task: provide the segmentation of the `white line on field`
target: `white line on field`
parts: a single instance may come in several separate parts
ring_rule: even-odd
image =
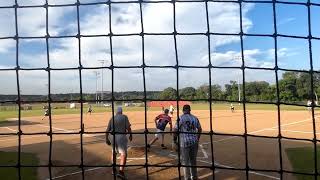
[[[280,130],[283,132],[292,132],[296,133],[309,134],[313,134],[313,132],[311,131],[304,131],[290,130]],[[271,131],[277,131],[277,129],[268,129]],[[320,134],[320,133],[316,133],[316,134]]]
[[[288,123],[280,125],[280,127],[284,127],[292,125],[301,123],[313,120],[309,118],[304,120],[303,120],[290,123]],[[260,132],[267,131],[265,130],[275,129],[279,127],[278,125],[276,126],[274,126],[269,128],[265,128],[258,130],[247,133],[249,134],[254,134]],[[232,139],[237,138],[236,136],[231,136],[233,137],[229,137],[214,141],[212,142],[216,142],[215,143],[224,141]],[[204,144],[208,144],[211,142],[206,142],[208,143],[202,143]],[[314,116],[317,118],[320,116]],[[283,131],[282,129],[281,131]]]
[[[128,145],[128,148],[138,148],[145,147],[145,145]]]
[[[69,176],[79,174],[83,172],[81,171],[75,171],[75,172],[62,175],[51,178],[52,179],[56,179],[63,178]],[[106,167],[95,167],[97,168],[86,169],[83,171],[87,172],[96,170],[101,169]],[[48,180],[50,180],[50,178],[45,179]]]
[[[73,131],[71,131],[66,129],[54,127],[52,125],[52,129],[53,129],[69,133],[71,132],[75,132]],[[83,136],[87,137],[91,137],[96,139],[105,141],[105,139],[101,138],[88,134],[83,134]],[[44,125],[37,125],[39,126],[47,128],[50,128],[50,126]]]
[[[266,174],[253,171],[248,171],[248,173],[257,175],[265,177],[272,179],[280,180],[278,179],[281,179],[275,176],[268,175]],[[216,165],[227,168],[235,168],[235,167],[224,165],[219,163],[215,163],[215,165]],[[213,163],[205,161],[201,160],[197,160],[197,161],[209,164],[211,165]]]
[[[0,127],[0,128],[4,128],[14,132],[18,132],[17,131],[11,128],[7,127]]]
[[[202,145],[199,145],[200,148],[204,156],[204,158],[208,159],[208,155],[206,151],[205,150]]]
[[[279,179],[281,178],[278,177],[265,174],[256,172],[254,171],[249,171],[249,173],[261,176],[266,177],[272,179],[280,180]]]
[[[204,179],[208,177],[212,176],[212,172],[205,174],[198,177],[200,179]],[[219,171],[220,170],[215,170],[215,173],[218,173]]]
[[[54,127],[52,125],[52,129],[61,131],[69,133],[74,131],[72,131],[60,128]],[[37,125],[39,126],[47,128],[50,128],[50,126],[44,125]]]
[[[197,159],[208,159],[208,157],[209,157],[207,153],[203,147],[201,143],[199,146],[202,153],[203,153],[203,157],[197,157]],[[172,153],[169,153],[168,156],[175,157],[173,158],[177,159],[177,155]]]
[[[69,176],[70,176],[82,173],[82,171],[76,171],[74,172],[58,176],[51,178],[52,179],[58,179],[63,178]],[[106,167],[95,167],[97,168],[86,169],[83,171],[87,172],[96,170],[101,169]],[[127,160],[127,163],[130,162],[134,161],[132,160]],[[50,180],[50,178],[45,179],[48,180]]]
[[[144,160],[145,158],[146,157],[136,158],[129,158],[129,157],[126,159],[131,160]],[[150,158],[155,157],[152,155],[147,158]],[[117,157],[117,159],[120,159],[120,157]],[[128,162],[128,161],[127,160],[127,162]]]

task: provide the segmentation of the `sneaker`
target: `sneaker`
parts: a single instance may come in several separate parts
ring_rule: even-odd
[[[161,148],[163,149],[167,149],[166,145],[165,147],[164,144],[161,144]]]
[[[117,178],[118,177],[121,179],[125,180],[126,179],[125,175],[123,171],[119,171],[117,174]]]

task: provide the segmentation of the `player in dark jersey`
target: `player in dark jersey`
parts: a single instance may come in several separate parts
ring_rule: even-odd
[[[172,124],[171,117],[167,114],[169,114],[169,110],[167,109],[165,109],[163,114],[158,115],[155,119],[155,123],[157,131],[157,134],[155,134],[155,138],[146,146],[149,148],[151,148],[151,145],[155,143],[159,138],[161,135],[161,145],[162,149],[166,149],[166,146],[164,146],[164,135],[166,135],[162,132],[164,132],[167,125],[169,122],[170,128],[170,132],[172,132]]]
[[[89,112],[90,116],[93,110],[91,105],[90,104],[87,111],[87,115]]]
[[[230,107],[230,109],[232,113],[235,111],[235,108],[233,104],[231,102]]]
[[[50,115],[49,109],[46,109],[45,112],[44,117],[41,119],[43,120]]]

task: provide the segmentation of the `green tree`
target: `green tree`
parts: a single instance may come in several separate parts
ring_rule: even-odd
[[[165,89],[160,93],[159,97],[160,99],[175,100],[177,97],[177,92],[174,88],[170,87],[169,87]]]
[[[206,99],[208,98],[209,86],[207,85],[203,85],[199,87],[196,91],[196,98],[199,99]]]
[[[298,97],[296,84],[298,76],[298,73],[292,72],[286,72],[283,74],[283,78],[280,80],[279,81],[280,98],[282,101],[291,102],[296,101],[299,99]]]
[[[184,88],[179,91],[180,95],[181,98],[184,99],[193,100],[196,96],[196,89],[192,87],[188,87]]]
[[[238,90],[238,85],[236,81],[230,81],[230,84],[225,84],[225,98],[228,100],[238,100],[239,95]],[[241,90],[242,89],[242,85],[240,85]],[[242,97],[242,92],[240,91],[241,94],[240,94]]]
[[[215,99],[225,99],[224,92],[222,90],[221,86],[216,84],[211,86],[211,90],[212,98]]]
[[[269,88],[269,83],[268,83],[264,81],[255,81],[253,82],[247,82],[246,85],[245,89],[246,95],[246,99],[253,101],[263,101],[267,100],[267,99],[266,95],[270,92],[268,92]]]

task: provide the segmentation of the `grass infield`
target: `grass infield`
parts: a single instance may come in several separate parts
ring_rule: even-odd
[[[10,165],[14,166],[17,165],[18,157],[18,156],[17,152],[6,152],[0,151],[0,164],[5,165]],[[4,180],[18,179],[18,169],[14,167],[2,167],[0,170],[1,179]],[[39,159],[37,158],[35,154],[27,153],[21,153],[21,163],[24,165],[32,165],[37,166],[39,163]],[[36,180],[37,178],[37,168],[33,167],[28,168],[24,167],[26,168],[21,168],[21,175],[22,179],[32,180]]]
[[[300,147],[298,148],[290,148],[286,149],[287,154],[290,161],[293,169],[295,172],[308,173],[314,173],[314,163],[315,165],[314,151],[313,147]],[[296,174],[297,179],[300,180],[313,180],[314,178],[314,176],[302,175]],[[319,157],[320,151],[320,146],[318,146],[317,151],[318,156],[317,157],[318,170],[319,172],[320,159],[320,155]],[[320,176],[318,176],[317,179],[320,179]]]

